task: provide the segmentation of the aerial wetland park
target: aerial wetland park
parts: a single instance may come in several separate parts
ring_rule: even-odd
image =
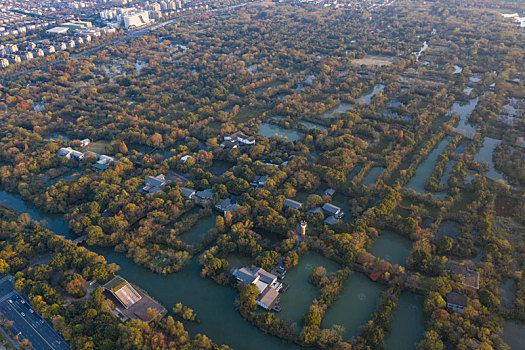
[[[525,349],[525,2],[513,0],[260,0],[148,0],[4,0],[0,4],[0,349],[82,349],[349,349],[366,350]]]

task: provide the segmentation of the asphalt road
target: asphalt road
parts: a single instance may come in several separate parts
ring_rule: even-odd
[[[69,346],[65,340],[55,331],[50,321],[42,318],[36,311],[31,312],[32,308],[28,302],[15,292],[12,282],[5,278],[0,281],[0,310],[7,319],[14,322],[11,332],[16,335],[20,333],[20,337],[28,339],[32,344],[33,348],[37,350],[70,350]]]

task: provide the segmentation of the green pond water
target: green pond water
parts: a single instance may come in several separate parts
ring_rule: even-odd
[[[363,167],[363,165],[361,164],[356,164],[352,170],[347,176],[347,183],[350,183],[354,178],[361,170]]]
[[[392,331],[385,337],[384,341],[387,349],[391,350],[402,349],[414,349],[416,348],[415,344],[421,340],[424,333],[424,318],[423,309],[424,297],[419,295],[408,292],[404,292],[400,297],[398,301],[398,305],[394,313],[392,321]]]
[[[413,177],[412,177],[407,185],[408,188],[413,190],[418,193],[423,194],[428,193],[425,189],[425,184],[432,173],[438,157],[445,149],[447,147],[451,140],[448,136],[440,142],[430,153],[426,159],[419,165]],[[447,193],[431,193],[436,197],[440,199],[444,199]]]
[[[365,177],[363,180],[362,185],[369,186],[376,183],[376,182],[385,168],[383,167],[373,167]]]
[[[504,325],[502,337],[505,342],[509,345],[512,350],[525,350],[525,325],[514,321],[507,321]]]
[[[307,255],[300,257],[298,265],[287,271],[284,282],[290,286],[287,291],[280,296],[280,304],[283,310],[277,315],[282,319],[296,323],[299,330],[302,324],[301,317],[307,312],[309,307],[314,299],[320,297],[320,290],[309,282],[309,277],[312,271],[315,267],[322,266],[329,272],[335,272],[340,267],[337,263],[324,257],[318,253],[310,252]]]
[[[397,233],[385,229],[382,234],[377,238],[370,250],[370,253],[377,257],[384,259],[393,264],[404,266],[407,258],[412,248],[412,242],[407,238]]]
[[[42,226],[51,230],[57,234],[70,238],[69,230],[68,226],[64,220],[62,215],[46,213],[43,211],[24,201],[19,194],[9,193],[6,191],[0,191],[0,204],[4,205],[14,210],[19,213],[28,213],[32,219],[41,222]]]
[[[323,118],[330,119],[335,117],[351,109],[355,105],[348,103],[341,103],[334,109],[330,111],[323,114],[322,115],[321,117]]]
[[[466,104],[460,104],[459,102],[455,102],[451,108],[451,112],[457,114],[460,118],[458,125],[455,129],[455,131],[467,137],[473,138],[477,130],[478,129],[468,122],[468,118],[476,107],[479,101],[479,97],[471,100]]]
[[[304,135],[293,129],[286,129],[274,124],[267,123],[263,123],[259,125],[259,134],[269,138],[277,136],[278,137],[287,139],[289,141],[296,141],[302,139],[303,136]]]
[[[266,349],[270,347],[276,349],[299,349],[299,346],[285,342],[277,338],[265,334],[242,318],[235,308],[234,301],[238,296],[238,291],[228,286],[221,286],[209,279],[204,279],[200,277],[201,266],[198,262],[198,256],[195,256],[183,270],[177,273],[164,276],[153,273],[147,269],[135,264],[123,254],[118,254],[109,249],[99,248],[91,249],[107,258],[108,263],[117,263],[121,268],[118,273],[130,282],[145,290],[155,299],[169,310],[178,302],[193,309],[201,321],[200,324],[187,323],[185,328],[192,334],[203,333],[210,337],[215,342],[219,344],[226,344],[236,349]]]
[[[369,104],[371,103],[374,96],[381,92],[382,92],[385,87],[383,84],[376,84],[371,92],[360,97],[358,100],[360,104]]]
[[[501,297],[500,299],[502,307],[503,305],[506,309],[510,309],[513,307],[516,294],[516,284],[514,280],[509,278],[510,279],[505,280],[499,287],[501,293]]]
[[[209,235],[209,231],[215,226],[216,219],[216,215],[211,215],[200,218],[198,221],[189,231],[185,232],[180,236],[181,240],[196,247]]]
[[[386,287],[381,284],[371,281],[368,277],[361,273],[356,272],[349,277],[345,284],[343,293],[339,297],[335,303],[330,306],[325,313],[323,321],[323,327],[329,328],[336,324],[345,327],[344,339],[349,339],[360,334],[361,326],[369,320],[372,313],[376,307],[380,294]]]
[[[507,182],[502,173],[501,173],[495,169],[495,165],[493,161],[493,154],[494,150],[501,142],[501,140],[494,139],[487,137],[484,140],[483,145],[475,156],[474,155],[474,160],[478,162],[487,162],[489,166],[489,170],[485,173],[483,175],[488,178],[494,181],[498,181],[500,180],[507,184]]]
[[[226,344],[236,349],[256,349],[265,350],[269,347],[276,349],[299,349],[299,346],[285,342],[277,338],[265,334],[242,318],[235,308],[234,302],[239,293],[233,288],[219,285],[209,279],[204,279],[200,277],[201,266],[198,262],[198,256],[193,257],[189,264],[180,272],[165,276],[156,274],[145,268],[137,265],[123,254],[117,254],[111,249],[95,247],[88,248],[105,257],[108,263],[117,263],[120,267],[119,274],[131,283],[140,287],[170,311],[178,301],[195,310],[202,323],[198,324],[186,323],[186,328],[192,335],[203,333],[219,344]],[[70,233],[66,223],[61,215],[50,215],[25,203],[19,195],[0,191],[0,203],[17,211],[30,214],[33,219],[39,221],[46,220],[45,226],[57,234],[70,238]]]
[[[440,180],[440,185],[443,189],[444,188],[448,187],[448,181],[450,177],[451,172],[457,162],[458,161],[453,160],[448,162],[445,168],[443,175]]]

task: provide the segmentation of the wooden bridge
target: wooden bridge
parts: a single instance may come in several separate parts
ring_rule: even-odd
[[[86,241],[88,237],[88,235],[84,235],[82,236],[81,236],[72,241],[73,244],[78,245],[78,244]]]

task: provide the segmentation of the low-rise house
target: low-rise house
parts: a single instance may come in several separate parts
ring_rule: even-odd
[[[285,199],[283,203],[284,206],[294,209],[299,210],[301,209],[303,204],[297,201],[290,199]]]
[[[182,196],[186,199],[190,199],[190,200],[194,199],[196,192],[194,189],[192,189],[184,187],[180,187],[181,193]]]
[[[228,149],[234,149],[238,148],[239,144],[237,141],[224,140],[220,145],[221,148]]]
[[[277,303],[278,305],[279,299],[279,292],[272,288],[266,288],[259,296],[256,301],[256,304],[261,307],[267,310],[270,310],[274,308]]]
[[[281,283],[277,281],[277,276],[274,275],[259,267],[250,268],[244,267],[234,271],[233,274],[236,279],[244,283],[248,283],[255,284],[258,288],[261,293],[265,288],[269,286],[278,290],[282,287]]]
[[[308,215],[313,216],[317,213],[319,213],[323,214],[324,217],[324,212],[320,207],[316,207],[307,211]]]
[[[328,215],[330,215],[336,217],[337,219],[341,219],[344,215],[344,212],[338,207],[330,203],[325,203],[322,208],[323,211]]]
[[[286,270],[283,265],[283,261],[281,261],[281,263],[273,269],[272,268],[271,274],[275,275],[276,276],[280,279],[283,279],[285,276],[287,271]]]
[[[239,206],[238,204],[233,202],[230,198],[228,198],[219,202],[215,207],[216,210],[220,212],[225,216],[228,211],[231,213],[236,210],[240,208],[240,204]]]
[[[58,154],[61,156],[66,157],[64,158],[70,159],[71,157],[71,153],[73,150],[73,149],[69,147],[64,147],[66,148],[61,148],[58,150]]]
[[[336,217],[332,216],[327,217],[324,221],[324,224],[330,226],[331,226],[335,224],[339,221]]]
[[[87,138],[80,141],[80,146],[83,147],[87,147],[90,143],[90,139]]]
[[[168,183],[166,179],[164,174],[160,174],[156,176],[151,176],[146,179],[145,181],[145,185],[142,190],[148,194],[153,194],[158,192],[164,189],[165,185]]]
[[[268,178],[267,174],[263,176],[255,176],[254,180],[250,183],[250,184],[256,188],[263,188]]]
[[[459,281],[464,285],[475,289],[479,289],[479,272],[472,270],[465,266],[454,262],[450,263],[450,273],[452,277]]]
[[[186,155],[180,158],[180,160],[181,162],[186,163],[189,159],[193,158],[193,157],[189,155]]]
[[[234,277],[239,281],[243,283],[256,285],[259,291],[259,295],[256,302],[258,306],[268,310],[274,309],[279,301],[279,292],[284,285],[278,281],[277,276],[264,270],[264,269],[257,267],[251,269],[244,267],[233,272]]]
[[[467,305],[467,296],[464,294],[459,293],[455,292],[451,292],[446,295],[447,307],[449,308],[456,312],[462,313],[464,309]]]
[[[325,190],[323,194],[324,195],[334,196],[336,191],[334,189],[330,188],[329,188]]]
[[[43,50],[39,48],[32,51],[33,56],[36,57],[43,57],[45,55]]]
[[[96,170],[106,170],[111,164],[116,162],[117,160],[114,158],[106,155],[102,155],[94,154],[97,156],[98,160],[97,162],[93,164],[93,169]],[[93,153],[88,151],[84,153],[85,155],[89,153]]]
[[[236,141],[243,144],[247,145],[251,145],[255,144],[255,137],[253,136],[248,136],[241,131],[238,131],[233,134],[224,137],[225,142],[226,141]]]
[[[197,191],[194,198],[197,204],[203,205],[204,206],[211,202],[211,201],[213,198],[213,191],[210,189],[206,189],[202,191]]]
[[[33,52],[26,51],[28,52],[22,52],[21,55],[22,60],[27,61],[32,60],[34,57],[32,53]]]
[[[74,150],[72,150],[70,154],[70,158],[73,158],[77,160],[82,160],[84,158],[84,154],[81,152]]]

